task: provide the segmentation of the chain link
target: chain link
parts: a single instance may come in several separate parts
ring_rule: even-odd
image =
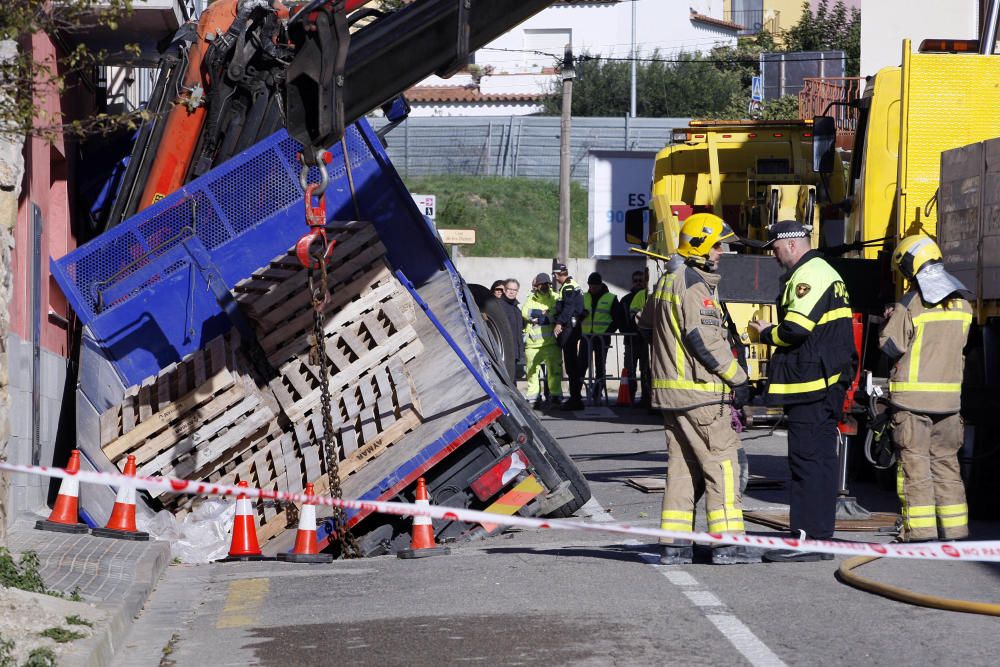
[[[315,285],[314,272],[311,268],[308,273],[309,288],[314,310],[314,324],[310,342],[309,362],[319,370],[322,418],[324,434],[319,443],[321,458],[325,463],[329,482],[329,490],[332,497],[338,499],[343,498],[339,469],[339,459],[337,447],[333,435],[334,431],[329,384],[329,361],[324,348],[325,313],[324,306],[329,296],[325,251],[318,260],[319,286]],[[360,547],[348,527],[344,509],[340,507],[333,507],[334,534],[330,538],[338,541],[343,558],[358,558],[362,556]]]

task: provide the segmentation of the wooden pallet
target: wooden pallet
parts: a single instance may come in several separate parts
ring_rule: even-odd
[[[172,476],[228,484],[246,480],[251,486],[280,491],[302,492],[307,482],[315,483],[317,493],[328,493],[326,465],[320,458],[319,443],[323,436],[318,369],[309,359],[314,313],[306,273],[291,250],[233,288],[242,312],[250,322],[272,370],[252,366],[235,331],[218,338],[204,348],[127,391],[124,401],[100,417],[101,445],[111,461],[122,468],[127,454],[136,454],[139,474]],[[340,474],[343,479],[357,473],[421,423],[419,400],[405,365],[424,349],[415,332],[416,310],[413,301],[384,264],[385,249],[370,224],[351,222],[333,228],[336,244],[330,263],[322,349],[329,363],[328,377]],[[281,504],[257,501],[258,538],[264,542],[287,528],[288,517]],[[159,492],[153,495],[166,507],[179,512],[190,510],[197,498]]]

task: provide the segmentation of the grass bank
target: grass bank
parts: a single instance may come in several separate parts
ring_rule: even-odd
[[[436,225],[440,228],[476,228],[477,244],[460,247],[464,256],[552,258],[557,254],[559,197],[557,183],[519,178],[479,177],[447,175],[406,179],[406,185],[412,193],[437,195]],[[573,182],[571,196],[571,256],[579,257],[587,255],[587,190]]]

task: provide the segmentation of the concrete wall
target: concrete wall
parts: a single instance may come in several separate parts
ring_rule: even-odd
[[[902,42],[905,37],[913,40],[912,48],[916,50],[921,40],[928,38],[978,39],[978,0],[951,0],[945,3],[938,0],[863,0],[862,6],[860,73],[862,77],[874,75],[882,67],[900,65],[902,58]]]
[[[468,283],[478,283],[488,287],[497,279],[515,278],[521,282],[521,291],[518,298],[523,303],[524,297],[530,290],[532,279],[539,273],[551,273],[551,259],[523,258],[460,257],[454,263]],[[591,258],[583,258],[571,259],[567,264],[571,276],[585,288],[588,275],[594,271],[599,272],[611,291],[620,297],[629,291],[632,271],[646,267],[646,259],[637,256],[633,258],[618,258],[611,260],[599,260]],[[656,275],[656,266],[650,261],[651,285]]]

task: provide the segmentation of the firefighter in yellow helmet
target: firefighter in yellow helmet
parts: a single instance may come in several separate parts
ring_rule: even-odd
[[[706,212],[690,216],[681,227],[677,256],[672,257],[643,309],[637,324],[643,333],[652,337],[652,407],[663,411],[668,454],[667,480],[661,515],[661,529],[686,532],[694,531],[696,501],[704,489],[709,532],[744,532],[740,487],[739,440],[731,425],[730,403],[744,404],[750,395],[747,375],[734,356],[726,334],[718,286],[721,277],[716,271],[724,243],[738,242],[734,234],[722,219]],[[759,562],[761,557],[748,547],[724,546],[713,549],[712,559],[715,564]],[[662,540],[661,564],[691,563],[693,554],[691,541]]]
[[[963,441],[963,425],[959,412],[964,359],[963,352],[972,318],[972,309],[964,296],[966,288],[944,269],[941,250],[930,237],[921,234],[905,237],[892,255],[892,265],[908,282],[908,291],[891,308],[880,335],[880,348],[894,364],[890,377],[889,398],[892,409],[892,432],[899,459],[897,489],[902,505],[902,525],[899,539],[906,541],[965,538],[968,534],[968,511],[957,456]]]

